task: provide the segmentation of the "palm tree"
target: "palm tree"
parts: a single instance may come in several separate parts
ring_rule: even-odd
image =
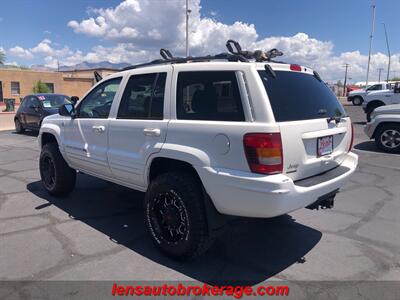
[[[4,52],[0,50],[0,65],[3,65],[5,61],[5,56]]]

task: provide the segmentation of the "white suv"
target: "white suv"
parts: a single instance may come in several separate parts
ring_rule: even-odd
[[[263,218],[279,216],[301,208],[331,208],[336,193],[347,181],[356,168],[358,157],[351,150],[353,137],[351,121],[337,99],[315,71],[301,66],[256,59],[262,62],[251,62],[241,53],[237,55],[226,54],[210,57],[162,60],[136,67],[111,75],[94,86],[75,107],[67,104],[60,108],[60,114],[44,118],[40,132],[40,172],[44,188],[52,195],[64,195],[73,191],[77,170],[128,187],[145,192],[145,222],[154,241],[168,255],[182,259],[193,258],[207,249],[219,228],[223,225],[227,215]]]

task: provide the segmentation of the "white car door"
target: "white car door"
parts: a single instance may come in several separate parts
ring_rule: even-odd
[[[120,103],[116,117],[110,119],[109,130],[109,140],[108,159],[111,171],[115,178],[139,189],[144,186],[144,173],[146,162],[150,155],[160,151],[166,137],[168,119],[169,85],[165,83],[170,81],[172,68],[171,66],[162,66],[153,73],[140,74],[140,73],[132,75],[128,78]]]
[[[391,94],[391,98],[390,96],[391,103],[389,104],[400,104],[400,95],[399,91],[395,92],[392,91]]]
[[[65,133],[64,138],[65,149],[68,160],[72,167],[90,174],[109,177],[111,174],[107,159],[109,121],[108,118],[112,103],[118,96],[119,87],[122,77],[116,77],[103,82],[96,86],[78,105],[75,117],[70,120],[64,122]]]

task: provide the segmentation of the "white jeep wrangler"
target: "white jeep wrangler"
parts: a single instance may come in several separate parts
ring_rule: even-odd
[[[192,258],[204,252],[227,215],[263,218],[279,216],[301,208],[331,208],[335,195],[356,169],[358,156],[351,152],[353,137],[351,121],[336,98],[317,73],[306,67],[271,61],[279,52],[273,50],[265,53],[242,51],[234,41],[227,41],[233,43],[237,50],[215,56],[175,58],[167,51],[162,51],[164,59],[133,67],[110,76],[96,84],[75,106],[68,104],[60,108],[60,113],[44,119],[39,136],[40,154],[40,173],[44,187],[51,195],[66,195],[74,189],[77,170],[121,185],[145,192],[145,221],[154,242],[168,255],[182,259]]]

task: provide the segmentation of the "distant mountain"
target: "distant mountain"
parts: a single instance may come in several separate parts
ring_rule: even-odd
[[[131,65],[127,63],[112,63],[107,61],[103,61],[98,63],[83,62],[75,65],[69,66],[60,66],[59,70],[62,71],[69,71],[87,69],[105,68],[112,69],[121,69]],[[43,65],[33,65],[32,64],[31,69],[35,70],[44,71],[55,71],[58,69],[54,68],[50,68]]]

